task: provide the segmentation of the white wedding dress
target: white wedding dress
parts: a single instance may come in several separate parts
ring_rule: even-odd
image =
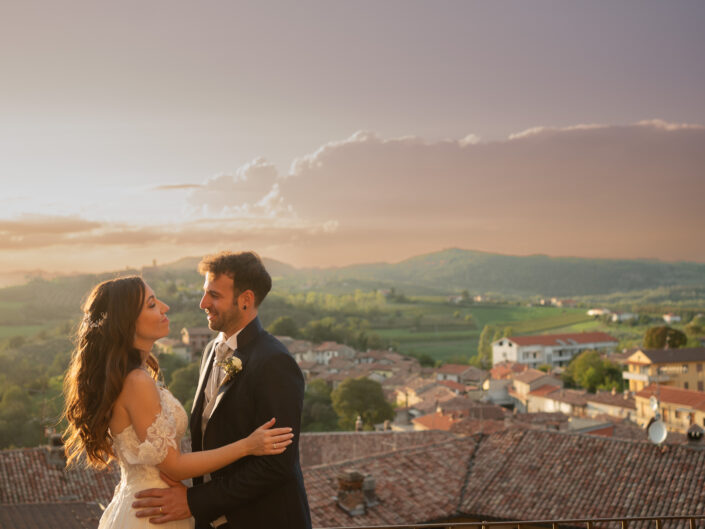
[[[191,529],[195,526],[193,518],[156,525],[150,523],[148,518],[137,518],[132,503],[137,500],[134,496],[138,491],[153,488],[164,488],[169,486],[159,477],[159,469],[155,466],[165,459],[169,447],[176,449],[187,427],[187,415],[181,404],[166,388],[160,387],[159,391],[161,407],[161,411],[149,428],[144,442],[140,442],[131,425],[113,436],[113,446],[121,471],[121,479],[116,488],[112,499],[100,519],[99,529],[152,529],[156,528],[171,529]]]

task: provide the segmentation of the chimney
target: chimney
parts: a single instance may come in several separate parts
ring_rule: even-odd
[[[701,427],[694,423],[690,425],[687,431],[688,445],[689,447],[701,450],[705,449],[702,442],[704,431]]]
[[[364,477],[362,488],[364,498],[366,507],[371,507],[378,504],[379,502],[375,492],[375,481],[374,477],[370,473]]]
[[[344,469],[337,475],[338,483],[337,505],[350,516],[364,515],[366,511],[365,498],[363,491],[363,485],[365,478],[363,474],[353,469]]]
[[[61,469],[65,468],[66,464],[66,457],[64,443],[61,434],[50,431],[48,433],[49,443],[46,447],[48,452],[47,455],[47,461],[48,463]]]

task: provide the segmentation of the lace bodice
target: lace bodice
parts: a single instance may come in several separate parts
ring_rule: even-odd
[[[166,388],[159,387],[161,410],[149,428],[144,442],[140,442],[131,424],[113,437],[113,447],[121,468],[121,482],[134,483],[158,477],[159,471],[156,467],[166,456],[169,447],[176,449],[187,427],[187,415],[181,404]]]

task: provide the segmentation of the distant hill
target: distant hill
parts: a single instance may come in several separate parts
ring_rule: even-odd
[[[700,298],[705,287],[705,264],[684,262],[673,263],[650,260],[617,260],[551,257],[543,255],[525,256],[512,256],[453,248],[410,258],[398,263],[374,263],[335,268],[297,268],[282,262],[265,258],[265,264],[275,280],[275,289],[294,290],[317,290],[335,293],[393,287],[407,294],[449,294],[467,290],[471,293],[491,293],[507,296],[605,296],[611,294],[661,289],[668,293],[675,286],[680,292],[686,287],[693,287],[693,297]],[[198,257],[185,257],[175,262],[142,269],[147,280],[153,278],[180,277],[189,281],[200,281],[196,268],[199,261]],[[78,300],[73,298],[85,293],[96,281],[116,274],[106,274],[60,277],[41,284],[45,290],[38,296],[47,295],[47,287],[71,284],[73,296],[66,296],[65,302],[73,304]],[[0,290],[0,299],[17,299],[24,295],[25,289],[16,286]]]
[[[395,264],[368,264],[316,271],[298,270],[298,280],[305,279],[319,285],[345,282],[384,286],[394,286],[408,293],[421,293],[431,291],[439,293],[453,293],[466,289],[471,293],[494,293],[506,295],[579,296],[606,294],[650,289],[673,286],[694,286],[705,287],[705,264],[691,263],[671,263],[648,260],[622,260],[549,257],[544,255],[526,256],[510,256],[455,248],[414,257]]]

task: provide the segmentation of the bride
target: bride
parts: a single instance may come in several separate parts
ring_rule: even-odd
[[[115,458],[121,468],[121,479],[115,490],[113,498],[101,517],[99,529],[136,529],[153,527],[147,518],[137,518],[131,506],[136,491],[169,486],[160,476],[160,472],[172,480],[182,480],[212,472],[243,457],[281,454],[292,441],[291,428],[271,428],[276,420],[272,418],[246,438],[213,450],[191,453],[180,453],[180,440],[187,428],[187,415],[180,403],[168,390],[159,384],[159,366],[157,360],[150,352],[154,342],[169,333],[168,306],[156,298],[154,292],[140,277],[130,276],[102,282],[93,289],[83,307],[84,317],[77,334],[76,346],[64,381],[65,413],[69,425],[65,433],[68,465],[85,455],[86,464],[103,469]],[[166,529],[190,529],[194,526],[193,518],[161,524]]]

